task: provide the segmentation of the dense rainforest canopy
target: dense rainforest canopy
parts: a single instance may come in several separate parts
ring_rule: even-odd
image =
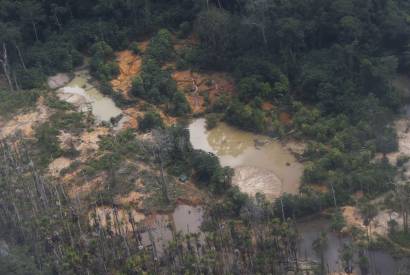
[[[257,202],[262,216],[272,219],[276,217],[270,210],[285,218],[316,213],[324,208],[350,202],[352,192],[361,191],[367,196],[373,197],[392,189],[396,169],[384,158],[374,161],[376,153],[386,154],[397,150],[397,136],[391,124],[406,98],[392,84],[397,74],[408,74],[410,70],[410,2],[405,0],[97,0],[0,0],[0,63],[1,67],[0,116],[12,112],[10,105],[20,108],[36,100],[35,91],[45,89],[47,77],[60,72],[70,72],[88,61],[92,75],[99,81],[104,93],[113,97],[118,104],[128,106],[140,98],[152,104],[165,104],[169,114],[182,118],[191,112],[186,99],[178,89],[166,65],[169,60],[176,60],[177,68],[201,71],[224,71],[235,78],[236,92],[233,97],[222,97],[206,111],[218,114],[227,122],[242,129],[281,138],[289,136],[306,141],[308,145],[303,155],[306,164],[300,195],[285,195],[272,206]],[[108,254],[93,258],[96,247],[120,246],[123,241],[99,236],[84,254],[79,253],[83,246],[80,227],[77,240],[70,239],[71,245],[58,252],[65,261],[63,268],[52,261],[27,260],[25,265],[18,264],[26,251],[18,250],[9,262],[7,274],[33,274],[31,270],[64,274],[97,273],[102,272],[101,259],[110,258]],[[230,170],[220,167],[216,157],[201,152],[188,150],[190,155],[176,156],[166,164],[184,163],[196,170],[199,183],[218,195],[226,193],[227,202],[214,204],[217,218],[237,217],[251,206],[244,195],[229,186]],[[124,98],[110,87],[109,81],[120,72],[113,53],[125,49],[140,53],[137,42],[149,39],[151,44],[144,54],[141,74],[132,81],[132,98]],[[104,270],[121,270],[122,274],[139,274],[159,268],[156,263],[143,264],[148,254],[129,255],[129,251],[111,251],[113,259]],[[196,267],[179,249],[177,239],[168,257],[175,251],[183,268],[174,264],[173,271],[209,274],[220,271],[214,251],[208,250],[209,258]],[[48,155],[62,155],[56,140],[57,126],[50,122],[39,129],[36,137]],[[239,246],[247,251],[246,259],[253,259],[250,250],[251,237],[249,231],[238,233],[232,224],[227,239],[232,248]],[[289,229],[275,220],[273,224],[262,222],[273,236],[267,241],[281,247],[280,239],[294,237],[284,232]],[[140,122],[141,132],[165,126],[156,112],[148,112]],[[189,37],[197,42],[176,54],[171,43],[174,36],[181,39]],[[78,114],[70,114],[64,127],[84,128]],[[267,273],[267,258],[258,264],[247,266],[253,272]],[[311,189],[310,184],[322,184],[332,191],[318,194]],[[280,123],[279,112],[289,113],[292,117],[291,125]],[[27,248],[31,254],[52,250],[47,247]],[[0,185],[7,185],[8,175],[3,169]],[[121,145],[135,147],[126,134]],[[42,215],[58,214],[58,209],[46,209]],[[15,242],[22,242],[27,232],[23,230]],[[266,102],[276,107],[273,111],[262,108]],[[185,134],[182,130],[173,128],[170,135]],[[64,195],[58,190],[48,190],[54,196]],[[258,254],[273,252],[264,247]],[[281,272],[274,268],[268,271],[276,275]],[[5,145],[1,145],[2,152],[10,149]],[[125,150],[115,154],[119,159]],[[246,241],[240,244],[240,233]],[[0,190],[4,199],[9,195]]]

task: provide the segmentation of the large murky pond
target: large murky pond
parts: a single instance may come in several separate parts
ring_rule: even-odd
[[[75,71],[74,78],[61,88],[56,91],[60,99],[67,101],[80,108],[80,110],[86,112],[90,106],[93,114],[98,121],[110,121],[111,117],[116,117],[123,112],[117,107],[112,99],[103,95],[91,82],[91,77],[87,69]]]
[[[196,149],[200,149],[214,154],[219,157],[221,165],[233,167],[235,171],[233,180],[233,184],[238,185],[241,190],[251,195],[254,195],[259,192],[265,194],[268,199],[273,199],[284,193],[297,194],[300,185],[300,181],[303,171],[303,165],[297,161],[293,155],[278,141],[263,135],[259,135],[237,129],[224,123],[220,123],[213,130],[206,131],[206,120],[201,118],[195,120],[189,125],[190,139],[192,146]]]

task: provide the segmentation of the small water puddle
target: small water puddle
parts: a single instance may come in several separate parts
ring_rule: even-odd
[[[235,175],[233,180],[233,184],[238,185],[243,192],[254,195],[258,192],[264,193],[269,199],[273,199],[279,196],[283,193],[297,194],[300,184],[300,180],[303,173],[303,165],[297,161],[295,157],[278,141],[269,137],[255,134],[237,129],[224,123],[219,123],[217,127],[209,131],[206,130],[206,122],[203,118],[194,120],[189,126],[190,138],[191,143],[195,149],[200,149],[214,154],[219,157],[220,162],[222,166],[229,166],[235,169]]]

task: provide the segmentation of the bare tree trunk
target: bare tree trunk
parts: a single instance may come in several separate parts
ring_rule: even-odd
[[[163,167],[162,160],[160,160],[160,168],[161,178],[163,193],[164,198],[167,204],[168,203],[170,202],[168,187],[168,184],[165,178],[164,171]]]
[[[32,22],[33,32],[34,32],[37,43],[39,41],[38,32],[36,25],[36,24],[33,20]]]
[[[54,16],[55,20],[58,27],[60,31],[62,30],[62,26],[60,21],[58,17],[56,12],[55,11]]]
[[[334,202],[334,207],[337,208],[337,204],[335,192],[334,188],[333,183],[330,183],[332,192],[332,194]]]
[[[14,45],[17,51],[21,64],[24,70],[27,71],[27,68],[25,64],[23,56],[19,47],[15,42],[15,45]]]
[[[9,66],[7,51],[6,44],[7,43],[3,42],[2,49],[2,57],[0,57],[0,62],[2,66],[3,70],[3,72],[7,80],[9,87],[11,91],[14,91],[14,89],[11,77]]]
[[[13,71],[13,78],[15,85],[16,90],[19,91],[20,89],[20,85],[19,87],[18,81],[16,75],[15,71],[14,73]]]
[[[151,9],[150,2],[149,0],[145,0],[144,7],[144,22],[146,27],[150,24],[151,20]]]

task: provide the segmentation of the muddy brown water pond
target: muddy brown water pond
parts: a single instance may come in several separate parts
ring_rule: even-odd
[[[222,166],[229,166],[234,168],[235,174],[233,180],[233,184],[238,185],[241,191],[254,196],[257,192],[265,194],[268,199],[273,199],[278,197],[283,193],[297,194],[299,189],[301,177],[303,173],[303,165],[297,161],[290,151],[284,148],[283,144],[274,139],[261,135],[255,134],[237,129],[224,123],[219,123],[217,127],[207,131],[205,119],[201,118],[195,120],[189,125],[190,139],[193,148],[202,150],[215,154],[219,159]]]
[[[202,207],[198,206],[178,205],[172,213],[167,215],[165,214],[157,214],[148,217],[144,222],[147,226],[148,230],[141,234],[143,245],[153,245],[158,256],[161,256],[168,244],[174,237],[172,232],[178,232],[184,235],[201,232],[200,227],[202,223],[204,211]]]
[[[58,90],[57,93],[62,99],[67,101],[73,104],[78,107],[82,111],[86,112],[88,109],[87,105],[90,105],[92,110],[91,110],[93,114],[98,121],[110,121],[111,117],[116,117],[122,113],[121,109],[117,107],[112,99],[103,95],[91,82],[92,79],[87,69],[83,69],[75,72],[74,74],[74,78],[63,87]]]
[[[293,155],[279,142],[268,137],[239,130],[224,123],[220,123],[217,127],[209,131],[206,130],[206,122],[203,118],[194,120],[189,126],[190,139],[194,148],[215,154],[219,158],[221,165],[233,167],[236,172],[232,183],[239,186],[242,191],[252,195],[258,192],[264,193],[269,198],[274,199],[284,192],[294,194],[298,193],[301,177],[303,173],[303,165],[297,161]],[[330,222],[323,218],[317,218],[309,221],[297,223],[299,233],[298,248],[299,259],[319,262],[320,258],[313,248],[312,244],[320,235],[322,231],[327,233],[327,246],[324,253],[324,260],[329,274],[343,271],[340,254],[344,245],[353,242],[349,237],[342,238],[329,230]],[[370,263],[372,274],[383,275],[392,275],[404,262],[396,260],[387,253],[380,251],[366,251]],[[361,274],[358,265],[354,264],[356,274]]]

